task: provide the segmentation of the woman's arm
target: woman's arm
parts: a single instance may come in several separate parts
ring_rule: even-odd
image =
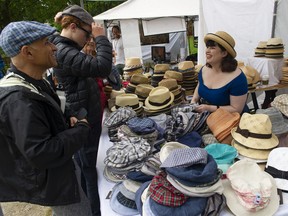
[[[194,91],[194,93],[191,101],[192,105],[194,103],[198,103],[200,98],[199,94],[198,93],[199,83],[198,83]]]

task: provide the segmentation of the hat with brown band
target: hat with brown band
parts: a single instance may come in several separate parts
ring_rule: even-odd
[[[159,86],[153,89],[152,89],[145,101],[145,107],[150,110],[157,110],[165,108],[172,104],[174,100],[174,94],[170,92],[168,88],[163,86]]]

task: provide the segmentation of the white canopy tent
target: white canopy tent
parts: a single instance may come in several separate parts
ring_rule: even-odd
[[[204,35],[208,32],[215,32],[221,30],[226,31],[233,36],[236,42],[237,59],[245,62],[245,59],[254,55],[254,50],[260,41],[267,41],[271,36],[273,24],[274,0],[200,0],[183,0],[179,1],[169,0],[128,0],[128,1],[99,15],[94,17],[95,20],[109,21],[114,20],[120,21],[123,39],[124,49],[126,57],[138,56],[142,58],[142,52],[140,42],[138,23],[138,19],[142,19],[144,31],[146,35],[181,31],[185,31],[185,26],[184,17],[189,16],[199,16],[198,29],[194,29],[198,34],[198,62],[202,65],[205,61],[205,45],[203,41]],[[287,12],[288,4],[288,0],[275,0],[278,3],[275,30],[275,37],[279,37],[283,39],[284,46],[288,44],[288,17]],[[286,48],[285,54],[288,58],[288,48]]]

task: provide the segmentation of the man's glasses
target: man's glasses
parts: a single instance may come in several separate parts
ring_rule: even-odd
[[[82,26],[77,25],[77,29],[78,28],[85,32],[86,33],[86,37],[87,39],[91,37],[92,37],[92,33],[81,27]]]

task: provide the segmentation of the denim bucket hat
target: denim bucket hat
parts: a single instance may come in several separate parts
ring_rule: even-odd
[[[21,48],[25,45],[28,45],[39,39],[44,38],[54,33],[56,30],[55,28],[45,24],[34,21],[20,21],[18,22],[12,22],[7,25],[2,31],[0,35],[0,46],[8,57],[13,57],[20,53]]]

